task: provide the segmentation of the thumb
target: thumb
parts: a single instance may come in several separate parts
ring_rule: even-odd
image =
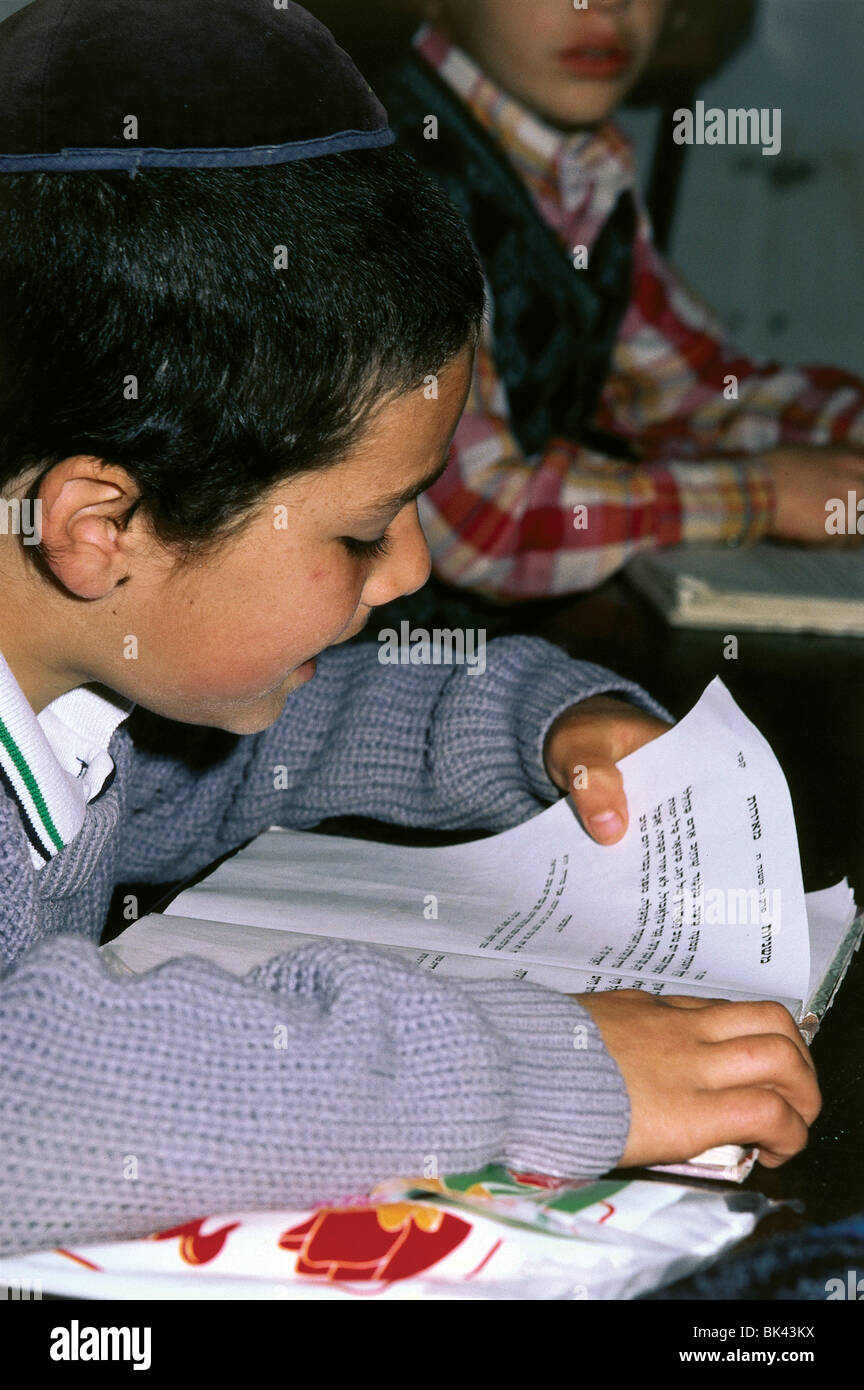
[[[593,762],[590,766],[578,768],[575,773],[571,793],[574,806],[587,833],[599,844],[614,844],[622,839],[628,827],[629,820],[622,776],[618,767],[610,760]]]

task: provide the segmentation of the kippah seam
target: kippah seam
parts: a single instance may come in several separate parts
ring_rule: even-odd
[[[139,168],[154,167],[258,167],[320,157],[329,154],[384,147],[395,143],[395,136],[390,126],[371,131],[343,131],[324,137],[278,145],[177,149],[150,147],[123,150],[111,147],[69,148],[56,153],[0,154],[0,173],[39,171],[65,172],[114,169],[127,170],[133,177]]]

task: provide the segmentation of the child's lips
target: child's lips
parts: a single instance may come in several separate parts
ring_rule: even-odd
[[[632,60],[632,53],[619,45],[605,44],[581,44],[560,52],[557,56],[558,62],[576,75],[599,80],[608,80],[620,76],[630,67]]]

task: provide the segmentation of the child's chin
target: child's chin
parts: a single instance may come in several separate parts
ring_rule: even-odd
[[[541,110],[552,123],[564,129],[590,129],[599,125],[608,119],[618,104],[621,96],[620,86],[614,83],[589,82],[569,78],[552,92],[545,94],[545,111]]]
[[[184,701],[181,707],[141,701],[145,706],[164,718],[203,727],[208,727],[239,735],[259,733],[272,726],[280,718],[287,700],[293,692],[310,681],[315,674],[317,661],[313,658],[288,674],[279,685],[258,696],[239,699],[233,703],[226,699],[224,703],[212,700],[208,703]]]
[[[260,733],[271,727],[279,718],[284,708],[286,696],[241,712],[236,710],[217,718],[208,718],[207,723],[225,732],[240,735],[250,735]]]
[[[234,710],[228,717],[231,721],[220,724],[226,731],[241,734],[259,733],[273,725],[282,714],[286,701],[292,693],[310,681],[316,673],[316,660],[313,658],[290,673],[283,684],[246,710]]]

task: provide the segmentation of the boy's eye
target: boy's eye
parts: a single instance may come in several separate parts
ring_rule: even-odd
[[[374,540],[363,540],[351,537],[340,537],[342,543],[348,552],[355,558],[369,560],[383,557],[388,552],[390,541],[389,533],[385,532],[382,536]]]

